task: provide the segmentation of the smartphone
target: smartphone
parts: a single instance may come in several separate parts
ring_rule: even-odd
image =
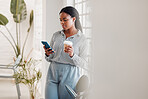
[[[45,45],[46,50],[47,48],[51,48],[49,51],[52,50],[52,49],[48,43],[45,41],[41,41],[42,44]],[[53,50],[53,52],[54,52],[54,51]]]

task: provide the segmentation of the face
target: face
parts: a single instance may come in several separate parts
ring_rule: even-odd
[[[60,14],[60,21],[61,25],[64,30],[67,30],[75,26],[74,24],[75,20],[75,17],[72,18],[69,14],[63,12],[61,13]]]

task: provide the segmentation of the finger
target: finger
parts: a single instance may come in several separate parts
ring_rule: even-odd
[[[46,50],[45,48],[45,52],[50,52],[51,50],[51,48],[47,48]]]
[[[66,51],[72,49],[70,47],[66,47],[65,49]]]
[[[46,48],[48,49],[45,49],[45,51],[50,51],[50,48]]]
[[[47,51],[46,54],[49,55],[54,53],[55,52],[49,51]]]
[[[66,45],[65,49],[69,48],[67,47]]]
[[[45,45],[43,46],[44,50],[46,50]]]
[[[46,50],[51,50],[51,48],[45,48],[45,46],[42,47]]]
[[[53,49],[49,48],[48,47],[48,51],[51,51]]]
[[[53,53],[53,50],[48,51],[51,53]]]
[[[67,52],[66,48],[64,51],[65,52]]]
[[[73,51],[73,48],[68,48],[68,51]]]
[[[46,50],[47,53],[51,53],[53,51],[50,50]]]
[[[66,53],[68,53],[68,51],[66,50],[63,51]]]
[[[72,48],[72,46],[70,45],[67,46],[70,48]]]
[[[64,50],[66,52],[68,50],[66,46]]]
[[[50,54],[53,54],[55,52],[51,51]]]
[[[52,51],[50,48],[49,52],[51,53],[55,53],[55,52],[52,48]]]
[[[68,53],[71,49],[69,48],[67,49]]]

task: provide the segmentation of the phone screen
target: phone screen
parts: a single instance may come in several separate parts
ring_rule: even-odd
[[[52,50],[52,49],[48,43],[45,41],[41,41],[42,44],[45,45],[46,50],[47,48],[51,48],[49,51]],[[53,52],[54,52],[54,51],[53,50]]]

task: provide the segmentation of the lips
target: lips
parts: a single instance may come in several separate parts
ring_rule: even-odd
[[[61,26],[64,28],[66,28],[66,26],[64,25]]]

